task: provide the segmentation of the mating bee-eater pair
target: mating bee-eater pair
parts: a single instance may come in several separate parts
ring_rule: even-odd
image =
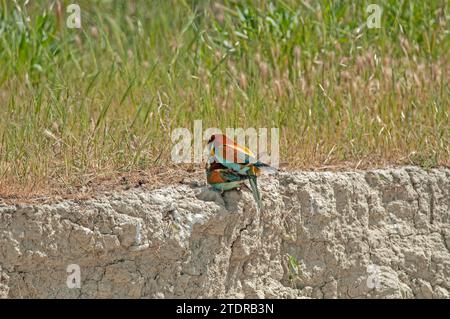
[[[219,134],[213,134],[207,144],[209,155],[206,169],[207,183],[221,192],[246,186],[245,181],[249,180],[254,199],[260,209],[262,205],[260,194],[257,185],[257,178],[262,171],[271,172],[276,170],[269,165],[259,161],[251,150],[245,147],[239,145],[225,135]]]

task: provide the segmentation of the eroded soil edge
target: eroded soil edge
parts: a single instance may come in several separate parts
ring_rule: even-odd
[[[223,196],[200,183],[172,186],[152,191],[134,190],[82,201],[71,201],[42,205],[0,205],[0,296],[8,298],[148,297],[152,298],[175,297],[248,297],[378,298],[389,297],[412,298],[450,298],[450,170],[444,168],[425,171],[415,167],[362,172],[335,172],[282,173],[260,180],[264,209],[258,212],[248,190],[227,192]],[[81,272],[81,288],[68,289],[66,267],[71,264],[79,264]]]

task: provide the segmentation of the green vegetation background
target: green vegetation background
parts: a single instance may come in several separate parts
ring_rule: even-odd
[[[295,168],[310,168],[326,166],[369,167],[391,164],[416,164],[428,167],[450,164],[449,79],[449,18],[449,1],[375,1],[383,9],[380,29],[368,29],[366,8],[372,1],[86,1],[18,1],[0,0],[0,180],[3,185],[25,185],[54,182],[83,183],[87,176],[144,170],[160,165],[170,165],[170,130],[179,127],[192,128],[194,119],[203,119],[203,127],[280,127],[281,161]],[[77,2],[81,8],[82,29],[66,28],[66,5]]]

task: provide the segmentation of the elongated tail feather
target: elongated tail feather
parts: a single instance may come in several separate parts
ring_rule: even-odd
[[[250,176],[249,180],[253,195],[259,209],[261,209],[262,204],[259,191],[257,185],[257,181],[256,176]]]

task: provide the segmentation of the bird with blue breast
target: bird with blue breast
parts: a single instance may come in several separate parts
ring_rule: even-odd
[[[250,188],[258,208],[262,207],[261,197],[257,183],[257,177],[264,173],[272,173],[276,171],[275,168],[258,160],[254,153],[244,146],[239,145],[233,140],[222,134],[213,134],[209,140],[207,145],[208,155],[206,170],[207,183],[216,189],[222,192],[235,189],[239,189],[242,187],[247,187],[245,183],[248,179],[251,188]]]

